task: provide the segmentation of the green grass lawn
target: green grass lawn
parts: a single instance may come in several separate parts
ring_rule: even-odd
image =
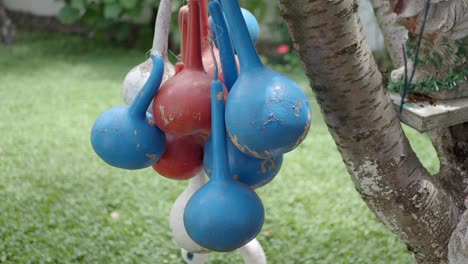
[[[122,104],[121,83],[128,70],[145,59],[145,52],[114,48],[94,42],[85,42],[77,38],[53,34],[20,32],[15,45],[9,48],[0,45],[0,263],[182,263],[177,245],[171,239],[168,217],[173,202],[186,186],[187,182],[175,182],[159,176],[150,168],[138,171],[126,171],[108,166],[94,154],[89,141],[90,128],[99,114],[110,107]],[[311,99],[313,106],[313,125],[305,142],[292,152],[286,155],[282,170],[275,180],[258,191],[266,210],[264,227],[258,238],[264,248],[270,263],[286,264],[295,263],[411,263],[411,256],[404,245],[377,220],[360,198],[353,185],[324,123],[315,101]],[[405,129],[413,145],[425,165],[434,173],[438,168],[435,153],[427,137],[409,129]],[[236,254],[213,254],[209,263],[241,263],[241,258]],[[308,87],[305,78],[295,76],[303,87]],[[111,217],[112,213],[118,213],[118,218]]]

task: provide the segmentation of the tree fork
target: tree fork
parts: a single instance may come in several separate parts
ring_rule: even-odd
[[[402,239],[414,253],[416,263],[447,263],[447,245],[451,234],[459,220],[462,210],[454,203],[455,197],[445,189],[438,179],[431,176],[422,165],[411,148],[399,122],[397,114],[386,91],[382,86],[382,78],[365,37],[362,32],[362,25],[356,12],[357,2],[350,0],[279,0],[281,13],[287,24],[296,49],[305,67],[305,71],[323,114],[326,123],[357,189],[367,204],[383,223]]]
[[[464,197],[468,192],[468,122],[445,128],[441,128],[435,129],[429,132],[430,137],[438,155],[440,162],[440,173],[437,175],[448,191],[451,190],[456,198],[457,205],[460,209],[464,210]]]

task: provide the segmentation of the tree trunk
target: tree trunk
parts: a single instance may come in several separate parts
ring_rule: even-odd
[[[352,178],[357,190],[369,207],[385,225],[407,243],[409,249],[413,252],[416,263],[448,263],[447,254],[447,246],[452,232],[455,228],[463,210],[456,201],[459,197],[454,194],[449,185],[430,175],[418,160],[402,130],[397,114],[387,93],[382,84],[382,76],[378,70],[367,41],[362,32],[362,25],[356,12],[358,4],[352,0],[279,0],[280,9],[287,24],[296,49],[305,67],[305,71],[322,111],[325,121]]]
[[[4,6],[3,1],[0,0],[0,32],[3,43],[10,44],[13,42],[13,25],[6,12],[6,8]]]
[[[452,190],[455,197],[460,197],[457,201],[460,208],[468,206],[468,196],[465,195],[468,193],[468,122],[447,128],[438,129],[431,131],[430,135],[441,162],[441,169],[439,175],[441,181],[447,188]],[[448,249],[450,264],[468,264],[468,211],[465,211],[458,224],[456,229],[452,234]],[[464,205],[459,202],[464,200]]]

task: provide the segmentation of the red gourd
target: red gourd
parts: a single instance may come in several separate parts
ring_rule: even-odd
[[[188,44],[184,69],[179,73],[164,83],[161,87],[158,94],[154,99],[153,108],[154,118],[157,125],[165,132],[181,136],[186,135],[203,134],[208,135],[211,129],[210,88],[211,78],[205,71],[202,63],[201,56],[200,23],[200,14],[199,1],[195,0],[188,0],[189,12],[189,29]]]
[[[201,171],[203,158],[203,144],[204,140],[198,136],[188,135],[190,136],[178,136],[170,134],[166,134],[166,149],[161,158],[156,163],[152,165],[153,169],[160,175],[175,180],[185,180],[191,178]],[[176,65],[176,74],[180,73],[184,67],[184,60],[186,52],[188,27],[188,6],[185,5],[179,9],[178,19],[179,23],[179,29],[181,33],[181,53],[180,60]]]
[[[203,156],[203,141],[196,136],[191,135],[189,136],[177,136],[169,134],[166,134],[166,148],[164,153],[158,161],[152,165],[153,169],[161,175],[167,178],[178,180],[185,180],[193,177],[202,170]]]

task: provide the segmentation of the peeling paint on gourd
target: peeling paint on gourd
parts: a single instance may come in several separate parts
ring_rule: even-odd
[[[281,156],[264,159],[260,158],[255,158],[240,151],[231,141],[227,141],[227,145],[229,165],[232,179],[246,184],[255,189],[263,186],[270,182],[276,177],[280,170],[282,165],[283,159],[282,154]],[[212,165],[213,154],[211,136],[205,144],[204,151],[205,155],[203,161],[204,170],[208,176],[211,176],[213,164]]]
[[[147,81],[142,87],[140,93],[144,96],[137,96],[130,106],[122,106],[114,107],[102,113],[95,121],[91,130],[91,143],[94,150],[98,156],[110,165],[121,168],[130,170],[146,168],[158,160],[165,149],[166,140],[164,134],[161,130],[150,123],[151,115],[147,113],[147,109],[152,99],[157,92],[162,79],[163,69],[164,68],[162,55],[156,51],[151,56],[154,66]]]
[[[251,95],[243,94],[247,91],[233,89],[228,99],[226,106],[226,123],[229,135],[233,143],[243,152],[257,158],[266,158],[279,155],[292,150],[298,146],[305,138],[310,130],[311,120],[310,104],[306,97],[302,98],[302,94],[290,94],[289,86],[295,86],[296,89],[301,89],[293,82],[283,81],[277,84],[275,80],[271,80],[269,88],[261,94],[255,94],[255,87],[251,87]],[[253,83],[265,81],[255,78]]]
[[[252,42],[246,41],[250,36],[239,6],[236,1],[221,0],[231,37],[240,60],[240,73],[230,92],[226,105],[226,128],[233,143],[241,151],[255,158],[266,158],[278,156],[293,150],[302,142],[309,130],[311,121],[310,114],[311,110],[309,101],[303,90],[293,81],[284,75],[267,68],[261,61]]]

